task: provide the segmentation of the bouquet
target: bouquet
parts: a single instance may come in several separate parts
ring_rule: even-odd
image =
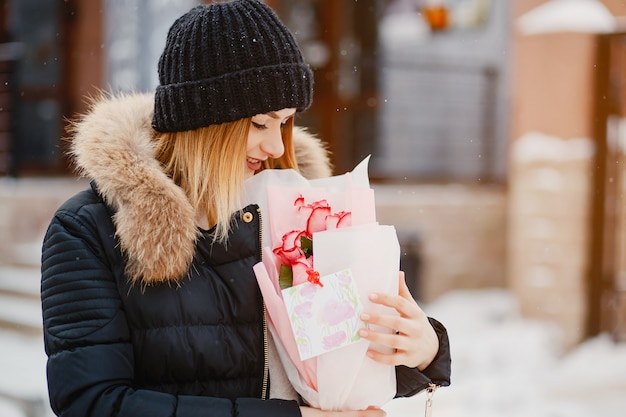
[[[269,329],[275,341],[280,358],[290,382],[308,405],[325,410],[358,410],[372,406],[381,407],[396,395],[395,367],[374,362],[365,353],[370,348],[385,351],[388,347],[370,346],[371,342],[358,338],[358,329],[366,326],[359,319],[360,311],[394,313],[388,308],[369,302],[368,295],[372,292],[397,293],[400,250],[395,228],[376,223],[374,193],[369,184],[366,159],[351,172],[330,178],[309,181],[293,170],[265,170],[246,181],[246,204],[259,204],[262,216],[262,261],[253,267],[266,305]]]

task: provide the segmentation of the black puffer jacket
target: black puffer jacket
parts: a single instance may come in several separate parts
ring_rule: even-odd
[[[138,95],[102,100],[78,126],[72,148],[79,166],[93,181],[93,188],[82,192],[66,202],[55,214],[44,240],[42,262],[42,299],[50,400],[55,413],[65,416],[254,416],[298,416],[299,412],[296,401],[267,400],[269,385],[265,316],[261,296],[251,267],[259,260],[259,214],[255,205],[245,208],[245,214],[237,217],[227,248],[211,241],[209,232],[196,229],[193,212],[179,190],[162,172],[152,157],[151,96]],[[412,395],[432,382],[441,385],[449,384],[450,362],[446,330],[433,320],[441,345],[437,358],[425,372],[398,367],[398,395]],[[295,140],[303,173],[310,178],[329,175],[327,156],[318,141],[298,130]],[[133,281],[128,271],[141,271],[141,281]]]

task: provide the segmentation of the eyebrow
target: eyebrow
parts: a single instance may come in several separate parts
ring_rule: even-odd
[[[280,119],[280,116],[274,111],[272,111],[268,113],[265,113],[272,118],[275,119]],[[286,117],[284,118],[286,119],[295,115],[296,111],[293,112],[293,113]]]

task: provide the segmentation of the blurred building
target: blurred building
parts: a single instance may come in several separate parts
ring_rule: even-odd
[[[567,347],[604,330],[626,340],[626,226],[622,201],[623,156],[624,37],[620,30],[620,16],[626,16],[626,6],[621,0],[572,0],[566,12],[555,13],[540,6],[564,4],[559,0],[381,0],[266,0],[293,30],[316,75],[314,105],[297,120],[328,142],[337,173],[345,172],[372,153],[370,171],[376,191],[379,221],[397,226],[403,250],[402,262],[415,297],[427,302],[450,290],[461,288],[506,287],[515,291],[525,315],[553,320],[562,328]],[[68,195],[48,192],[47,204],[15,191],[20,179],[72,177],[72,168],[64,156],[64,137],[68,121],[89,107],[86,97],[99,95],[99,91],[152,91],[157,83],[156,64],[172,20],[199,2],[195,0],[0,0],[0,175],[15,181],[1,183],[10,190],[1,192],[0,230],[5,237],[0,244],[0,263],[17,262],[12,247],[39,239],[54,208]]]
[[[514,9],[514,71],[511,106],[511,133],[508,177],[508,240],[507,281],[518,297],[523,312],[528,316],[554,320],[563,330],[565,346],[573,346],[588,336],[607,331],[619,340],[626,340],[625,223],[626,207],[623,203],[624,184],[624,146],[626,135],[624,128],[626,66],[623,18],[626,14],[626,3],[619,1],[599,1],[516,1]]]

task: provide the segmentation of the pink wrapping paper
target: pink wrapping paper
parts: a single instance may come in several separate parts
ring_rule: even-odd
[[[326,179],[309,181],[293,170],[265,170],[246,181],[246,205],[252,203],[259,204],[263,218],[263,262],[255,265],[254,270],[266,305],[269,327],[276,343],[280,358],[289,379],[295,389],[309,405],[326,410],[358,410],[372,406],[381,407],[394,397],[396,388],[395,367],[374,362],[365,354],[371,343],[362,339],[352,344],[301,362],[278,284],[278,264],[272,250],[288,231],[301,229],[303,219],[291,214],[294,201],[300,194],[308,201],[327,200],[334,211],[351,211],[353,226],[313,233],[314,268],[323,276],[347,268],[351,268],[365,312],[383,311],[387,314],[395,314],[394,310],[371,303],[367,296],[372,292],[398,293],[398,278],[400,250],[395,229],[391,226],[377,225],[375,217],[374,193],[369,184],[366,159],[350,173]],[[375,349],[384,350],[382,346],[371,346]]]

